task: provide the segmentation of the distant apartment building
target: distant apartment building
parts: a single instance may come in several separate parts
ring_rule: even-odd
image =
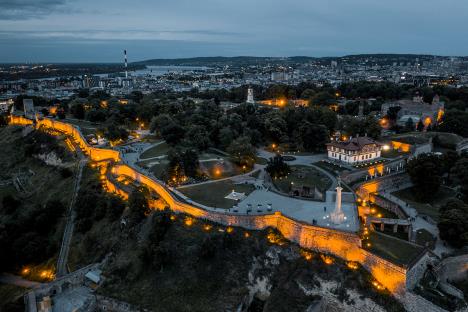
[[[381,155],[382,146],[383,145],[366,136],[362,137],[351,138],[347,140],[343,141],[333,141],[327,144],[327,150],[329,159],[349,164],[355,164],[365,162],[369,162],[380,157]]]
[[[291,79],[291,74],[287,72],[282,71],[280,72],[272,72],[271,75],[271,80],[274,81],[287,81]]]

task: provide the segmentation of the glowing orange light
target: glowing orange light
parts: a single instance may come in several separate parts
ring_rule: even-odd
[[[234,230],[234,228],[232,227],[227,227],[226,232],[228,233],[232,233]]]
[[[27,267],[26,267],[22,270],[22,274],[24,274],[25,275],[30,273],[30,269]]]
[[[426,117],[424,121],[424,125],[427,126],[431,125],[432,123],[432,119],[430,117]]]
[[[203,228],[205,231],[210,231],[212,229],[212,225],[208,224],[205,224]]]
[[[186,217],[184,222],[185,224],[185,225],[189,226],[193,225],[194,220],[192,219],[194,218]]]
[[[377,216],[378,218],[382,218],[382,214],[379,213]]]
[[[333,262],[333,258],[332,258],[329,256],[325,255],[321,255],[321,257],[324,263],[328,265],[332,264]]]
[[[375,281],[374,282],[373,280],[372,285],[379,290],[383,290],[384,288],[379,282]]]
[[[176,220],[176,216],[175,215],[171,215],[170,218],[170,220],[175,221]]]
[[[244,236],[245,238],[249,238],[250,237],[250,233],[246,232],[245,231]]]
[[[305,250],[301,250],[301,252],[302,256],[306,259],[305,260],[309,261],[311,260],[313,256],[311,252]]]
[[[357,263],[352,261],[348,261],[347,263],[347,267],[353,270],[354,270],[358,269],[358,265]]]

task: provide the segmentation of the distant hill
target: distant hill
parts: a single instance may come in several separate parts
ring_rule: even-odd
[[[296,64],[307,63],[312,61],[318,63],[328,63],[333,60],[340,62],[351,63],[369,62],[379,64],[386,64],[394,62],[414,62],[418,59],[419,61],[430,60],[437,58],[449,58],[439,56],[412,54],[360,54],[358,55],[348,55],[340,57],[317,57],[303,56],[281,57],[261,57],[247,56],[225,57],[221,56],[209,57],[177,58],[179,59],[152,59],[132,63],[133,65],[174,66],[219,66],[234,65],[241,66],[275,64]]]

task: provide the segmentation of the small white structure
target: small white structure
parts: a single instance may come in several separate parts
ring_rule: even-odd
[[[235,192],[234,190],[224,198],[239,201],[240,201],[246,198],[246,197],[245,193],[241,193]]]
[[[338,180],[338,185],[336,188],[336,195],[335,208],[334,212],[331,213],[330,218],[331,222],[334,224],[338,225],[343,223],[345,219],[345,215],[342,210],[342,192],[343,188],[341,186],[340,180]]]
[[[91,271],[90,271],[85,274],[85,277],[92,282],[96,284],[99,284],[101,280],[101,277],[102,271],[98,269],[95,270]]]
[[[345,141],[333,141],[327,144],[328,158],[342,162],[350,164],[362,163],[363,162],[368,162],[381,157],[381,151],[383,145],[366,136],[362,137],[351,138]]]
[[[253,104],[255,103],[254,99],[253,90],[252,88],[248,88],[248,91],[246,103]]]

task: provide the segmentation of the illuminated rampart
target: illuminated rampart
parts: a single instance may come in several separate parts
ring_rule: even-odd
[[[409,269],[398,266],[361,248],[361,240],[357,234],[351,233],[311,225],[287,217],[278,212],[273,214],[257,215],[242,215],[204,209],[178,200],[165,185],[141,173],[136,169],[126,164],[122,164],[119,152],[111,149],[105,149],[95,148],[89,145],[77,127],[66,123],[49,119],[41,119],[35,123],[23,117],[11,116],[10,123],[14,125],[32,125],[38,128],[43,127],[55,130],[65,134],[73,138],[83,151],[93,161],[109,160],[116,164],[111,167],[109,173],[107,166],[100,166],[101,179],[106,190],[128,199],[128,194],[120,188],[108,178],[108,174],[119,176],[125,176],[144,185],[160,195],[174,212],[188,214],[194,217],[208,220],[228,226],[237,226],[254,230],[260,230],[270,227],[276,228],[289,240],[297,243],[301,246],[322,252],[332,254],[345,260],[358,262],[371,273],[377,281],[394,293],[404,292],[406,288],[406,274]],[[375,190],[366,190],[370,192]]]

